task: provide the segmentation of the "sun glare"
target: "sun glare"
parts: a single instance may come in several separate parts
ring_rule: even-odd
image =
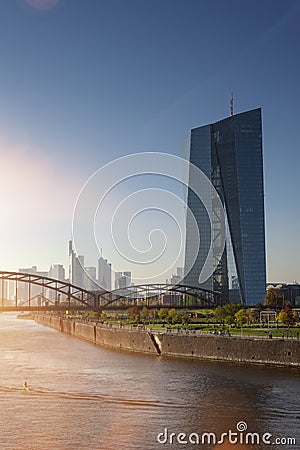
[[[29,5],[33,8],[37,10],[41,10],[41,11],[45,10],[49,10],[53,8],[58,4],[59,0],[26,0]]]

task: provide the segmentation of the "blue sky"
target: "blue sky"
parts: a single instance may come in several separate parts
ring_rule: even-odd
[[[149,151],[160,151],[179,155],[182,142],[190,128],[218,120],[228,115],[230,94],[234,91],[235,113],[262,106],[263,117],[268,281],[300,281],[299,264],[300,244],[299,171],[300,156],[298,139],[299,125],[300,69],[299,46],[300,1],[177,0],[1,0],[0,5],[0,106],[1,234],[1,266],[3,270],[36,265],[47,271],[51,263],[67,263],[67,242],[71,234],[72,212],[79,190],[88,177],[104,164],[130,153]]]

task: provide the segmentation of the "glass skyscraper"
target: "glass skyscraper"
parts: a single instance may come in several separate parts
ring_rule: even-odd
[[[209,219],[203,204],[192,190],[188,189],[188,205],[196,220],[200,233],[200,247],[195,261],[190,271],[185,274],[184,283],[190,285],[221,292],[221,302],[236,301],[242,301],[246,305],[253,305],[263,301],[266,285],[264,202],[261,108],[253,110],[233,115],[215,123],[199,127],[191,130],[189,145],[189,161],[205,173],[217,191],[224,206],[226,221],[226,241],[224,253],[212,275],[204,284],[199,284],[199,276],[208,252],[214,224]],[[188,216],[187,217],[185,267],[191,267],[190,260],[193,252],[194,238]]]

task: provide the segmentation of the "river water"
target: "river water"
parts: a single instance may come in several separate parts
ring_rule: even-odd
[[[268,449],[300,448],[300,400],[299,371],[294,369],[172,359],[109,350],[63,334],[29,320],[21,320],[10,314],[0,314],[0,350],[1,360],[0,383],[0,450],[7,450],[82,450],[150,449],[169,448],[183,449],[198,448]],[[238,443],[234,444],[235,434],[230,437],[231,442],[222,443],[221,433],[230,431],[236,432],[239,421]],[[259,434],[259,446],[245,443],[246,431]],[[216,435],[217,442],[207,440],[201,441],[204,432]],[[30,388],[27,392],[21,386],[26,378]],[[289,438],[297,441],[285,446]],[[266,432],[273,436],[265,435],[266,442],[261,441]]]

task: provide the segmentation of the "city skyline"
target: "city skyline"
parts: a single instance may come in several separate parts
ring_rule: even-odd
[[[161,2],[157,0],[142,4],[138,1],[91,2],[88,9],[81,0],[49,1],[44,9],[45,2],[21,0],[15,2],[4,0],[0,8],[2,70],[0,76],[0,120],[1,190],[5,195],[2,201],[1,242],[1,266],[4,271],[35,265],[44,269],[56,262],[68,267],[68,259],[65,244],[71,237],[72,214],[77,197],[85,181],[100,167],[114,159],[132,153],[147,151],[163,152],[179,155],[181,142],[190,128],[228,117],[230,94],[234,93],[234,107],[236,114],[260,105],[263,109],[267,263],[267,281],[290,282],[300,279],[298,256],[300,250],[299,233],[300,214],[297,207],[299,154],[297,146],[299,82],[299,60],[294,56],[298,53],[300,4],[297,0],[286,3],[279,1],[251,2],[245,7],[235,0],[219,4],[189,0],[189,7],[181,0]],[[212,28],[217,28],[219,33],[211,33]]]
[[[112,270],[110,262],[101,255],[93,266],[85,266],[85,255],[78,255],[74,250],[72,240],[68,242],[69,255],[69,263],[67,267],[59,263],[53,263],[48,270],[40,270],[36,264],[30,267],[20,268],[15,272],[20,272],[28,274],[36,274],[43,277],[47,277],[67,282],[75,286],[83,288],[90,291],[97,290],[116,290],[135,285],[133,275],[131,271],[125,270],[117,272]],[[183,277],[183,268],[178,266],[175,273],[167,280],[162,280],[162,283],[177,284]],[[13,287],[12,293],[13,295],[15,290]]]

